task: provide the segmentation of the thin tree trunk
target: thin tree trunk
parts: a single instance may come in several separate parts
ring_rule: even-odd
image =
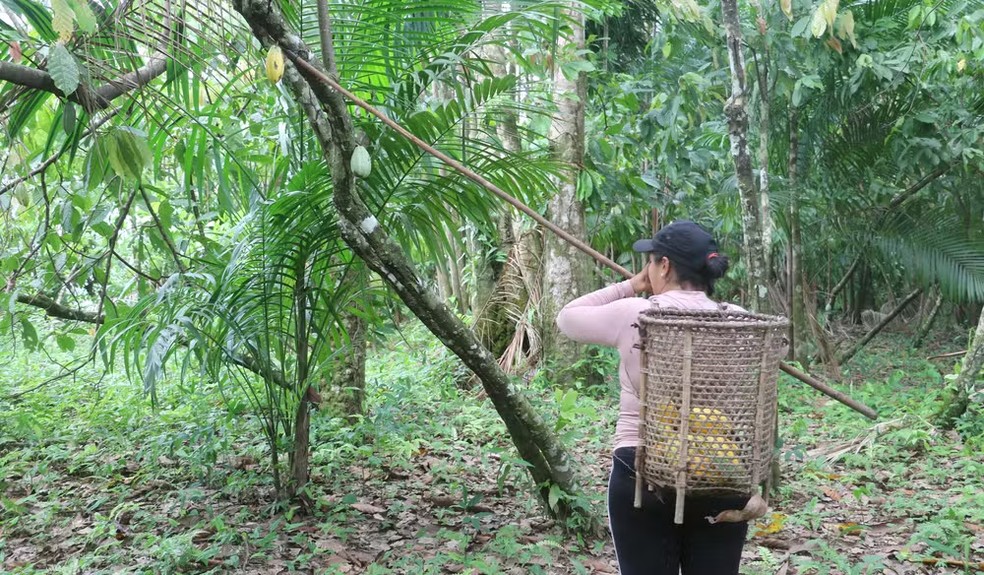
[[[757,76],[759,84],[759,182],[760,211],[762,238],[763,263],[767,278],[771,265],[772,223],[770,207],[769,151],[770,117],[771,94],[769,88],[769,53],[767,43],[761,59],[757,64]]]
[[[331,395],[329,402],[336,408],[338,413],[351,421],[355,421],[364,414],[365,392],[365,367],[367,351],[367,324],[361,315],[350,311],[343,314],[342,320],[349,338],[349,345],[335,364],[331,379]]]
[[[586,91],[586,76],[580,72],[574,80],[566,78],[559,62],[555,62],[553,69],[553,98],[557,108],[550,130],[550,138],[555,158],[569,168],[564,175],[556,180],[558,189],[547,205],[547,218],[576,237],[583,238],[585,234],[583,207],[576,197],[576,186],[584,155],[584,122]],[[551,365],[559,368],[557,377],[565,380],[575,375],[566,371],[582,358],[581,346],[560,334],[554,320],[560,309],[568,302],[583,294],[588,288],[592,266],[590,260],[568,243],[548,233],[545,240],[540,326],[544,337],[544,357]],[[572,33],[570,37],[558,39],[556,50],[559,59],[570,56],[584,47],[583,15],[568,11],[563,17],[571,18]]]
[[[827,312],[831,311],[833,304],[840,293],[847,285],[857,270],[860,264],[862,258],[859,254],[854,260],[843,277],[835,286],[828,296],[825,306],[825,311]]]
[[[503,421],[522,458],[529,463],[528,470],[548,511],[560,516],[588,518],[586,512],[574,505],[569,497],[560,497],[552,507],[549,503],[551,487],[556,485],[563,493],[575,494],[575,474],[566,450],[530,403],[521,395],[490,353],[481,344],[474,333],[429,292],[401,246],[391,239],[357,194],[355,177],[348,162],[356,145],[350,113],[341,95],[306,70],[313,63],[306,63],[301,67],[303,78],[293,66],[286,67],[285,78],[297,101],[308,117],[315,134],[328,157],[333,183],[333,196],[343,240],[372,269],[383,278],[420,320],[480,378],[487,394]],[[288,30],[276,4],[261,0],[234,0],[234,6],[251,26],[255,35],[265,44],[275,42],[287,49],[288,56],[309,53],[307,46]]]
[[[296,388],[299,398],[294,420],[294,434],[292,448],[289,456],[291,471],[291,477],[289,489],[289,497],[296,497],[303,489],[309,478],[310,412],[310,403],[308,399],[309,344],[308,340],[306,278],[307,257],[298,257],[295,267],[294,306],[295,326]]]
[[[918,348],[922,346],[934,323],[942,306],[943,296],[939,286],[934,287],[935,296],[933,305],[929,313],[918,330],[917,335],[914,341],[914,347]]]
[[[789,116],[789,149],[788,174],[791,193],[790,212],[790,289],[791,303],[790,307],[792,319],[791,328],[793,335],[790,349],[794,360],[806,366],[807,360],[806,352],[810,331],[804,301],[805,294],[806,274],[802,267],[803,252],[800,222],[798,178],[798,149],[799,143],[798,126],[799,110],[791,106]]]
[[[768,311],[769,307],[766,259],[762,242],[763,230],[761,214],[760,197],[757,192],[748,147],[748,95],[744,55],[742,49],[742,36],[736,0],[722,0],[722,9],[726,34],[731,78],[731,93],[725,104],[725,113],[728,119],[731,154],[734,162],[742,210],[743,252],[747,273],[746,288],[751,298],[750,302],[753,309],[762,312]]]
[[[900,313],[923,292],[921,288],[915,290],[911,293],[853,346],[843,353],[838,356],[837,361],[842,364],[849,360],[869,342]]]

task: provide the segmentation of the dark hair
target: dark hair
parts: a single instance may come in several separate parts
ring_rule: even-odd
[[[677,279],[681,283],[689,283],[700,287],[709,297],[713,295],[715,281],[725,275],[730,265],[729,258],[725,255],[712,253],[704,262],[700,269],[696,269],[691,265],[670,254],[664,254],[654,251],[653,255],[659,260],[664,256],[670,261]]]

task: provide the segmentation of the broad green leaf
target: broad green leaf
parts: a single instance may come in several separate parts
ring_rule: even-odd
[[[79,85],[80,81],[80,74],[78,65],[75,59],[63,44],[59,42],[54,44],[51,48],[49,55],[48,70],[56,86],[66,97],[75,92]]]
[[[811,17],[808,15],[799,19],[793,26],[789,34],[794,38],[799,37],[806,37],[806,36],[810,30]]]
[[[562,492],[560,488],[557,484],[551,484],[548,497],[548,504],[551,509],[557,509],[557,505],[562,495]]]
[[[97,27],[97,20],[92,10],[86,1],[74,0],[69,0],[77,23],[81,32],[85,34],[91,34],[95,32]]]
[[[58,33],[60,43],[68,42],[71,38],[74,30],[74,13],[66,0],[51,0],[51,5],[53,14],[52,25],[54,31]]]
[[[75,349],[75,340],[71,336],[64,334],[60,334],[56,336],[56,342],[59,348],[63,351],[71,351]]]
[[[36,349],[39,343],[37,331],[31,322],[27,318],[22,316],[20,320],[21,326],[21,331],[24,342],[27,347],[32,349]]]
[[[153,159],[153,155],[148,146],[144,136],[131,129],[121,128],[114,131],[111,139],[113,143],[108,148],[108,155],[110,164],[118,175],[124,179],[139,180],[145,167]]]

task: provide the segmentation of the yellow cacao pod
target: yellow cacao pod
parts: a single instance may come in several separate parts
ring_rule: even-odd
[[[372,164],[370,156],[366,148],[360,145],[356,147],[352,154],[350,161],[350,166],[354,174],[359,177],[364,178],[370,176]]]
[[[270,81],[275,84],[279,82],[283,75],[284,71],[284,58],[280,46],[274,45],[269,50],[267,55],[265,64],[267,76]]]

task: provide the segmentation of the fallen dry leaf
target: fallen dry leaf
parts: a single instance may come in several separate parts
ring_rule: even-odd
[[[355,509],[363,513],[372,515],[371,514],[383,513],[387,510],[370,504],[360,503],[353,503],[351,506]]]

